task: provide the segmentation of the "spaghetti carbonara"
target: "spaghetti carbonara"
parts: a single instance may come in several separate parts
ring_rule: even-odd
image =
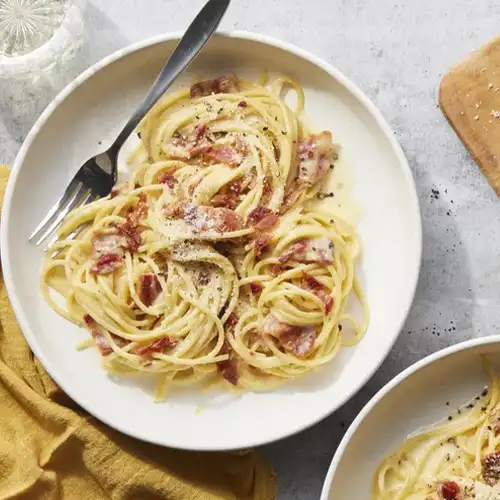
[[[500,500],[500,379],[485,359],[485,363],[490,375],[491,385],[472,401],[449,416],[443,421],[409,437],[399,450],[385,459],[379,467],[374,478],[372,499],[380,500]]]
[[[141,123],[138,132],[140,144],[130,157],[131,172],[129,180],[115,186],[109,196],[74,210],[65,220],[55,244],[48,251],[42,274],[42,288],[45,298],[58,313],[73,322],[87,327],[102,358],[104,367],[114,372],[151,373],[160,375],[159,398],[164,397],[171,383],[221,382],[246,389],[265,390],[286,379],[295,378],[331,360],[342,346],[358,343],[366,330],[368,311],[354,275],[355,262],[360,250],[357,235],[348,223],[317,208],[314,201],[327,195],[320,190],[338,155],[330,132],[311,133],[302,118],[303,90],[292,79],[280,78],[267,87],[230,75],[199,83],[165,96]],[[357,297],[364,309],[361,322],[346,311],[349,297]],[[286,87],[292,88],[298,97],[295,113],[281,99]],[[53,290],[65,298],[62,304]]]

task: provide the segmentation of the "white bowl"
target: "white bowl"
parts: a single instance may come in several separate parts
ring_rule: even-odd
[[[274,392],[242,395],[190,392],[174,393],[166,403],[154,404],[150,392],[133,382],[111,379],[101,368],[96,350],[77,352],[74,346],[88,334],[58,316],[44,303],[38,287],[42,250],[27,242],[28,235],[65,187],[81,164],[111,141],[139,102],[173,48],[179,34],[166,35],[133,45],[106,58],[82,74],[58,96],[37,121],[22,147],[14,166],[7,190],[2,218],[1,247],[3,270],[10,298],[23,331],[32,349],[55,380],[75,401],[99,419],[125,433],[147,441],[178,448],[204,450],[234,449],[262,444],[296,433],[332,413],[360,389],[379,366],[396,340],[412,301],[418,277],[421,253],[421,221],[415,188],[407,162],[392,132],[375,107],[360,90],[335,69],[314,56],[287,44],[249,33],[235,33],[215,36],[178,83],[183,84],[231,70],[242,76],[255,77],[264,69],[294,75],[306,89],[306,112],[317,126],[332,130],[354,172],[354,197],[362,213],[359,229],[364,246],[361,275],[372,314],[367,335],[358,346],[344,349],[328,367]]]
[[[410,434],[445,418],[478,395],[490,381],[480,357],[483,353],[487,355],[494,368],[500,369],[500,336],[495,336],[460,343],[426,357],[408,368],[387,384],[370,400],[350,426],[339,446],[331,463],[322,491],[321,500],[347,499],[352,500],[369,500],[371,496],[371,488],[373,476],[384,457],[397,450]]]

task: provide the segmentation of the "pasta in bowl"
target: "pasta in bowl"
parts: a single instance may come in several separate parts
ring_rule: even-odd
[[[304,94],[298,82],[282,76],[266,86],[266,81],[255,83],[230,74],[167,94],[143,121],[138,130],[139,143],[129,159],[131,171],[129,179],[115,186],[109,196],[77,209],[68,216],[46,258],[42,274],[42,291],[48,303],[62,316],[89,329],[92,339],[81,346],[96,345],[105,368],[114,373],[151,373],[160,376],[156,397],[163,400],[172,384],[204,383],[253,390],[269,390],[286,379],[295,378],[331,360],[342,346],[355,344],[364,336],[368,321],[368,309],[354,271],[361,247],[353,226],[321,208],[321,201],[335,194],[324,192],[325,182],[341,152],[329,131],[312,132],[303,117]],[[361,318],[351,314],[346,304],[352,296],[362,304]],[[295,111],[281,97],[290,88],[297,94]],[[63,305],[54,298],[53,290],[64,296]]]

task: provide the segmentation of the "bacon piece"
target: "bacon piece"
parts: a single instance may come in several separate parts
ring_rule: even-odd
[[[456,482],[452,481],[446,481],[438,485],[437,492],[440,498],[444,500],[459,500],[459,496],[461,491],[459,486]]]
[[[256,295],[256,294],[260,293],[263,289],[263,286],[259,283],[252,282],[251,284],[250,282],[250,287],[252,294]]]
[[[258,222],[255,226],[256,229],[262,231],[270,229],[272,227],[278,222],[279,218],[277,214],[275,213],[271,213],[263,218],[260,222]]]
[[[239,166],[244,158],[244,154],[230,146],[221,144],[215,144],[213,145],[204,145],[200,147],[195,147],[190,151],[191,156],[200,156],[205,159],[227,164],[234,167]]]
[[[326,130],[318,134],[314,134],[300,141],[298,147],[298,156],[299,160],[298,175],[298,179],[308,184],[315,184],[328,170],[333,161],[334,147],[331,133]]]
[[[236,358],[236,355],[233,350],[228,341],[226,340],[223,345],[221,349],[220,354],[228,354],[229,358],[226,360],[217,362],[217,369],[220,375],[226,380],[233,385],[237,386],[238,381],[239,377],[238,368],[238,362]]]
[[[126,249],[132,252],[137,252],[139,248],[142,243],[142,238],[137,225],[129,220],[117,227],[119,233],[124,239],[124,243],[121,245]]]
[[[500,452],[495,452],[485,457],[482,462],[482,474],[484,482],[490,486],[494,486],[500,482]]]
[[[169,348],[175,347],[177,345],[178,341],[170,339],[168,336],[166,336],[146,345],[134,347],[131,352],[135,354],[145,356],[150,355],[154,353],[160,353],[164,351],[164,349]]]
[[[199,82],[191,86],[190,93],[192,98],[200,97],[220,93],[231,93],[238,92],[239,90],[238,78],[233,73],[228,75],[224,75],[218,78]]]
[[[245,101],[240,101],[237,106],[241,108],[246,108],[248,105],[249,104]]]
[[[243,228],[243,223],[241,218],[237,213],[232,210],[225,208],[205,206],[198,206],[191,204],[185,204],[183,213],[184,220],[191,229],[196,232],[216,231],[222,233],[236,231]]]
[[[184,208],[186,203],[182,201],[175,201],[175,202],[164,205],[162,210],[167,218],[178,219],[183,217],[184,212]]]
[[[122,191],[126,188],[126,184],[124,183],[120,184],[116,184],[113,186],[110,194],[110,198],[112,199],[121,194]]]
[[[147,197],[145,193],[139,193],[137,202],[134,206],[130,207],[127,216],[127,220],[130,224],[134,225],[138,225],[141,221],[147,217],[149,209],[148,204]]]
[[[333,305],[333,297],[329,293],[328,288],[326,287],[312,276],[307,274],[304,274],[302,282],[302,288],[309,291],[314,294],[324,302],[325,306],[324,312],[326,316],[331,312]]]
[[[219,191],[211,200],[211,205],[217,207],[224,207],[233,210],[237,207],[240,197],[242,188],[240,179],[224,186]]]
[[[326,237],[322,237],[318,238],[297,240],[286,249],[279,259],[282,264],[291,261],[302,263],[316,263],[324,265],[333,264],[333,243]]]
[[[203,138],[205,134],[207,129],[207,125],[205,124],[198,124],[195,128],[195,141],[198,142]]]
[[[226,321],[225,325],[229,330],[234,331],[234,329],[236,326],[239,320],[238,316],[233,312],[232,312]]]
[[[102,356],[106,356],[112,353],[113,351],[106,339],[101,333],[97,323],[90,315],[86,314],[83,318],[86,326],[91,333],[94,340],[97,348]]]
[[[275,337],[285,350],[293,353],[298,357],[302,357],[306,356],[312,352],[317,333],[314,327],[305,325],[292,325],[281,323],[270,313],[264,321],[262,332],[263,334]]]
[[[113,272],[122,266],[122,255],[115,253],[109,253],[101,256],[95,261],[89,271],[93,274],[109,274]]]
[[[333,297],[330,295],[328,295],[325,301],[325,315],[331,314],[330,313],[333,307],[334,301]]]
[[[253,247],[254,253],[256,256],[260,256],[266,249],[269,245],[272,239],[271,235],[267,234],[259,234],[255,239],[253,243]]]
[[[283,270],[282,267],[278,264],[272,264],[269,269],[270,275],[274,277],[276,277],[280,275]]]
[[[162,173],[159,177],[157,181],[157,182],[161,184],[165,184],[171,189],[173,189],[178,182],[176,178],[175,177],[171,175],[166,173]]]
[[[162,289],[160,282],[157,276],[153,273],[145,273],[140,275],[138,279],[137,286],[139,297],[144,304],[148,307],[152,305],[156,300],[161,293]]]
[[[304,274],[302,281],[302,288],[311,292],[318,296],[322,300],[326,300],[327,288],[321,283],[312,276],[308,274]]]
[[[211,201],[212,206],[222,208],[227,208],[233,210],[237,207],[238,201],[235,197],[228,194],[216,194]]]
[[[267,216],[273,214],[273,212],[268,208],[264,206],[258,206],[250,212],[247,218],[247,223],[253,226],[254,226],[264,219]]]
[[[117,228],[110,228],[95,232],[92,239],[92,265],[89,271],[93,274],[108,274],[122,266],[122,258],[124,253],[123,248],[127,241],[122,236]]]
[[[102,333],[102,332],[97,322],[87,313],[83,318],[86,326],[91,333],[97,347],[99,351],[102,356],[106,356],[112,353],[112,349],[109,343]],[[129,341],[113,334],[110,335],[119,347],[124,347],[129,344]]]

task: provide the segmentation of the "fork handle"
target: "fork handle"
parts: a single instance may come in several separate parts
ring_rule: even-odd
[[[230,0],[209,0],[202,9],[188,28],[169,58],[164,67],[141,104],[126,124],[112,145],[109,151],[113,155],[112,176],[116,178],[116,160],[120,149],[126,140],[136,128],[140,122],[161,97],[174,81],[186,68],[208,41],[220,23],[229,5]]]

